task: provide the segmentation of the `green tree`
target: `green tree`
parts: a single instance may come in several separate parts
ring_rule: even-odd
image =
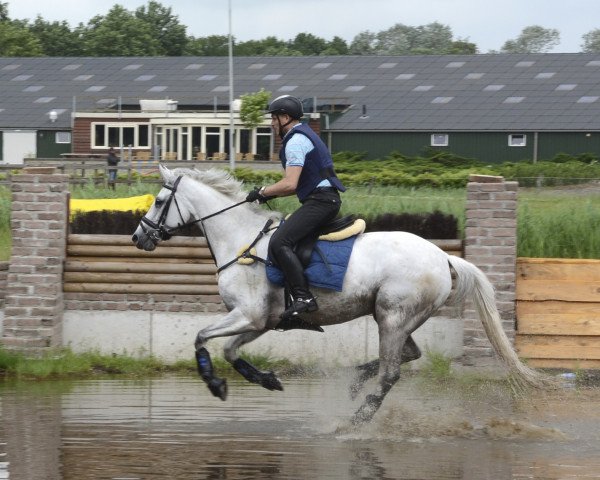
[[[582,48],[582,52],[587,53],[600,53],[600,29],[595,29],[589,32],[588,32],[582,36],[583,41]]]
[[[397,24],[386,30],[375,33],[367,31],[359,33],[353,40],[349,50],[351,54],[368,55],[368,54],[385,55],[443,54],[454,53],[475,53],[477,49],[476,45],[463,40],[454,40],[451,28],[438,22],[434,22],[429,24],[415,27],[401,24]]]
[[[77,31],[72,31],[70,27],[66,21],[60,21],[48,22],[38,15],[33,23],[29,26],[29,30],[39,41],[42,51],[42,55],[49,56],[80,56],[84,53],[80,39]]]
[[[261,124],[265,116],[265,111],[272,93],[261,88],[259,92],[245,94],[241,96],[240,118],[247,129],[252,129]]]
[[[327,41],[310,33],[299,33],[289,44],[289,49],[300,52],[301,55],[305,56],[318,55],[327,48]]]
[[[96,16],[91,19],[82,34],[85,53],[91,56],[156,56],[161,54],[160,40],[153,36],[153,32],[148,24],[136,18],[134,14],[119,5],[114,5],[106,16]]]
[[[244,56],[250,56],[267,55],[267,52],[280,52],[288,50],[287,42],[279,39],[273,36],[269,36],[261,40],[251,40],[237,43],[234,48],[235,55]]]
[[[186,55],[206,56],[228,56],[228,35],[212,35],[207,37],[198,37],[200,38],[189,37],[185,52]]]
[[[451,54],[474,54],[478,53],[478,49],[476,44],[468,41],[468,39],[458,39],[460,40],[453,41],[450,50],[446,53]]]
[[[165,7],[156,1],[150,0],[146,6],[142,6],[137,9],[135,13],[135,17],[147,25],[153,37],[159,42],[161,50],[160,55],[173,56],[180,56],[184,54],[188,40],[185,26],[180,24],[177,16],[172,14],[172,7]]]
[[[549,51],[560,43],[560,34],[558,30],[554,29],[547,29],[538,25],[532,25],[524,28],[519,36],[515,39],[507,40],[501,48],[501,53],[545,53]]]
[[[39,41],[26,27],[8,20],[0,21],[0,56],[7,57],[29,57],[42,55],[42,48]]]
[[[319,54],[324,55],[348,55],[349,49],[347,42],[343,39],[337,36],[335,36],[327,45],[326,49]]]
[[[370,55],[375,53],[376,46],[377,40],[377,34],[367,30],[359,33],[353,39],[350,45],[349,49],[349,53],[353,55]]]

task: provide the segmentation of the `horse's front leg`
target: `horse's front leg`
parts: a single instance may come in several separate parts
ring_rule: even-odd
[[[218,377],[214,373],[213,365],[208,351],[205,347],[206,342],[212,338],[242,334],[248,332],[254,332],[261,331],[260,327],[252,323],[240,310],[236,308],[230,312],[220,321],[199,331],[195,341],[195,355],[198,372],[201,377],[207,385],[212,394],[222,400],[226,400],[227,394],[227,385],[226,380]]]
[[[256,339],[266,332],[266,330],[256,332],[248,332],[232,338],[228,341],[224,348],[224,357],[234,368],[241,375],[249,382],[258,384],[269,390],[276,390],[283,391],[283,387],[278,379],[272,371],[266,372],[261,371],[245,360],[239,357],[238,353],[238,349],[242,346]]]

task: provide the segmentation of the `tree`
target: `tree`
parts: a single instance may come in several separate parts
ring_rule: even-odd
[[[589,32],[588,32],[582,36],[583,42],[585,42],[581,45],[582,49],[582,52],[587,53],[600,53],[600,29],[595,29]]]
[[[185,55],[210,56],[228,56],[228,41],[229,39],[227,35],[210,35],[212,36],[198,38],[190,37],[185,50]]]
[[[327,44],[327,48],[320,53],[322,55],[348,55],[349,51],[349,48],[345,40],[337,36],[336,36]]]
[[[554,29],[547,29],[537,25],[533,25],[524,28],[519,36],[515,39],[506,41],[499,52],[504,53],[545,53],[549,51],[560,43],[560,34],[558,30]]]
[[[247,129],[253,129],[263,122],[268,102],[272,93],[261,88],[259,92],[245,94],[241,96],[240,118]]]
[[[327,48],[327,42],[323,39],[315,36],[309,33],[299,33],[289,44],[289,49],[300,52],[301,55],[305,56],[318,55]]]
[[[186,32],[186,27],[180,24],[177,16],[172,14],[172,7],[164,7],[158,1],[150,0],[147,6],[142,6],[137,9],[135,13],[135,17],[147,25],[153,37],[158,40],[161,50],[160,55],[173,56],[180,56],[184,53],[188,39]]]
[[[381,55],[445,54],[452,53],[473,53],[477,51],[476,45],[462,40],[454,41],[451,28],[438,22],[434,22],[427,25],[415,27],[401,24],[397,24],[386,30],[381,31],[375,34],[368,31],[362,32],[355,36],[350,46],[350,53],[364,55],[372,54]]]
[[[91,19],[82,34],[85,53],[91,56],[156,56],[161,54],[162,50],[159,39],[154,36],[150,26],[120,5],[114,5],[106,16],[96,16]]]
[[[287,42],[279,39],[273,36],[269,36],[261,40],[250,40],[236,44],[234,48],[234,54],[240,56],[253,56],[266,55],[266,52],[282,52],[288,50]]]
[[[38,39],[33,34],[29,32],[27,28],[11,21],[8,20],[4,21],[0,21],[0,56],[5,57],[29,57],[42,55],[42,48]]]
[[[349,49],[349,53],[353,55],[367,55],[374,54],[376,46],[377,36],[376,34],[367,30],[359,33],[353,39],[350,45]]]
[[[42,49],[42,55],[49,56],[79,56],[83,54],[83,48],[77,31],[72,31],[66,21],[58,22],[59,21],[48,22],[38,15],[34,23],[29,26],[29,30],[38,40]]]

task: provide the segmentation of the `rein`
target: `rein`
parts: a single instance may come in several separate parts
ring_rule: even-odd
[[[160,240],[167,240],[171,238],[173,233],[184,228],[200,223],[211,255],[216,265],[216,258],[203,223],[206,220],[246,203],[246,199],[242,201],[200,218],[186,223],[183,221],[183,217],[175,195],[182,176],[178,176],[172,187],[164,183],[162,187],[168,189],[172,192],[166,201],[157,223],[153,222],[144,215],[141,220],[140,224],[142,231],[156,242]],[[217,273],[232,265],[242,258],[251,258],[266,264],[269,262],[250,253],[250,251],[263,236],[270,231],[273,220],[269,219],[266,224],[252,243],[239,255],[236,258],[217,268]],[[170,207],[173,201],[177,209],[180,217],[183,223],[178,223],[177,227],[166,227],[165,222]],[[154,231],[149,231],[145,226],[147,225]]]

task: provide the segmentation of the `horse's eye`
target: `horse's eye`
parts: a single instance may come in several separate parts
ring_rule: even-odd
[[[156,207],[160,207],[164,202],[164,200],[160,199],[155,199],[155,205]]]

